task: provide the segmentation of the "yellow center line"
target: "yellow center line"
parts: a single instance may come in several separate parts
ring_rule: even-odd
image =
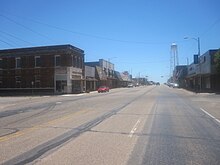
[[[0,142],[8,141],[9,140],[13,138],[19,137],[26,134],[31,132],[35,130],[41,129],[42,127],[49,126],[49,125],[58,123],[64,121],[68,120],[74,116],[72,115],[79,115],[79,114],[88,112],[88,110],[80,110],[82,111],[78,111],[64,116],[53,120],[47,122],[42,124],[31,127],[20,131],[16,132],[12,134],[7,135],[0,137]]]

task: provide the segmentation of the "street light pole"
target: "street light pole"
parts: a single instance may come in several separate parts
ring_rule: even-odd
[[[198,37],[199,38],[194,38],[184,37],[184,39],[192,39],[196,41],[198,45],[198,56],[200,56],[200,38]]]
[[[192,38],[186,37],[183,39],[192,39],[196,41],[198,46],[198,54],[199,62],[198,60],[199,64],[199,73],[200,77],[199,75],[200,81],[200,82],[199,89],[201,93],[202,86],[202,82],[201,69],[201,62],[200,55],[201,57],[200,52],[200,38],[199,37],[197,38]]]
[[[201,73],[202,75],[201,70],[201,64],[200,51],[200,40],[199,36],[197,40],[198,44],[198,53],[199,63],[200,77],[200,91],[201,93],[202,85],[202,77]]]
[[[198,44],[198,55],[200,58],[200,38],[198,36],[197,40]]]

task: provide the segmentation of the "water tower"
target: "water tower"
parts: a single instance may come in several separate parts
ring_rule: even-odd
[[[173,72],[176,66],[179,65],[178,53],[177,44],[176,43],[172,43],[171,46],[170,61],[170,76],[174,75],[173,74]]]

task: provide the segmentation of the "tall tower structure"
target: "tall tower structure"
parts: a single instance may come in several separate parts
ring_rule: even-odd
[[[170,77],[172,77],[173,73],[174,70],[177,65],[179,65],[178,53],[177,44],[176,43],[172,43],[171,45],[171,49],[170,53],[171,51],[170,56]]]

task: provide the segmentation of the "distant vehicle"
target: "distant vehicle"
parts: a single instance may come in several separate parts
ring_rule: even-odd
[[[167,84],[169,87],[173,87],[174,83],[169,83]]]
[[[175,83],[173,83],[173,88],[179,88],[179,84]]]
[[[150,84],[148,85],[155,85],[155,82],[151,81],[147,82]]]
[[[132,83],[129,83],[127,87],[129,88],[133,88],[134,87]]]
[[[109,87],[105,86],[100,86],[98,89],[98,93],[109,92]]]
[[[167,85],[170,87],[175,88],[179,88],[179,84],[177,83],[168,83]]]
[[[139,87],[139,83],[137,83],[136,82],[135,87]]]
[[[157,81],[156,85],[160,85],[159,81],[158,83]]]

